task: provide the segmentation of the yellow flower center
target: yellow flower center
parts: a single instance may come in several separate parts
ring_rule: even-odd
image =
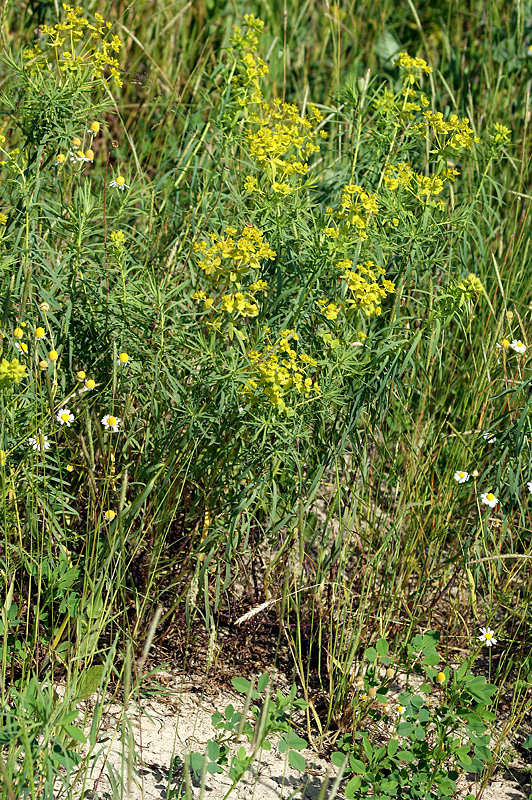
[[[40,327],[37,327],[35,333],[36,337],[39,339],[40,339],[44,338],[45,334],[45,332],[44,328]]]
[[[108,422],[109,426],[115,426],[116,424],[116,417],[111,415],[108,418]]]
[[[72,140],[72,143],[73,147],[80,147],[81,145],[81,141],[78,137],[74,137]]]
[[[86,380],[85,384],[88,389],[92,389],[95,388],[95,382],[93,379],[90,379]]]
[[[486,633],[485,634],[485,639],[488,641],[492,639],[493,638],[493,634],[488,632]]]
[[[90,160],[92,161],[94,158],[94,153],[92,149],[88,149],[85,154],[85,157]]]
[[[119,359],[122,363],[126,363],[129,361],[129,357],[128,354],[124,352],[119,355]]]
[[[58,357],[58,355],[57,351],[53,350],[49,352],[49,359],[52,361],[57,361]]]
[[[84,380],[86,377],[86,373],[83,371],[79,371],[76,376],[78,379],[79,380]]]
[[[56,157],[56,161],[59,163],[63,163],[65,160],[65,155],[63,154],[58,154]]]
[[[495,498],[494,494],[490,492],[490,493],[487,494],[487,500],[491,502],[491,500],[492,502]]]
[[[122,176],[118,176],[116,179],[116,183],[119,185],[124,185],[125,183],[125,178]]]
[[[66,422],[67,420],[68,422],[70,418],[70,414],[66,412],[65,411],[62,415],[61,413],[61,419]]]
[[[15,338],[19,339],[23,337],[23,330],[19,327],[18,327],[14,329],[13,333],[15,337]]]
[[[459,472],[459,477],[461,478],[465,477],[465,473],[463,472]]]
[[[93,121],[90,125],[90,130],[94,133],[98,133],[100,130],[100,123],[97,121]]]
[[[502,347],[504,348],[508,348],[510,344],[509,340],[505,338],[505,339],[502,340]]]

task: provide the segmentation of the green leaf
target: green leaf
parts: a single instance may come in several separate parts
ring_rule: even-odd
[[[376,649],[372,647],[368,647],[365,651],[364,655],[366,659],[370,661],[370,662],[374,662],[378,657],[378,654]]]
[[[295,769],[301,772],[305,771],[306,767],[306,763],[304,757],[300,753],[295,750],[290,750],[288,756],[288,760],[291,766]]]
[[[522,744],[523,749],[532,749],[532,734],[526,738]]]
[[[216,761],[220,754],[220,750],[219,746],[217,742],[213,740],[208,740],[206,748],[206,753],[208,757],[211,761]]]
[[[330,759],[332,763],[336,766],[340,767],[343,763],[345,758],[345,754],[339,751],[335,751],[330,755]]]
[[[263,692],[266,688],[269,682],[270,678],[268,673],[264,672],[265,673],[262,673],[258,680],[257,687],[258,692]]]
[[[215,774],[222,773],[223,771],[221,767],[214,761],[210,761],[207,765],[206,770],[208,773],[213,775]]]
[[[85,744],[87,740],[84,734],[77,726],[68,723],[62,725],[63,729],[70,735],[72,739],[82,744]]]
[[[83,701],[89,698],[98,688],[101,682],[104,671],[104,665],[94,665],[83,671],[78,681],[76,696],[77,700]]]
[[[364,775],[366,772],[366,766],[363,762],[358,759],[354,758],[350,758],[349,763],[351,768],[355,773]]]
[[[234,677],[231,682],[235,690],[240,693],[247,694],[251,686],[250,681],[242,677]]]
[[[377,641],[376,645],[376,649],[377,653],[381,656],[386,656],[388,652],[389,648],[387,641],[383,638],[381,638]]]
[[[427,666],[434,666],[440,662],[440,656],[436,653],[430,653],[426,655],[425,655],[423,659],[423,664]]]
[[[405,750],[397,751],[397,755],[402,761],[407,762],[412,762],[416,760],[416,756],[410,751]]]
[[[399,743],[397,739],[391,739],[388,741],[387,748],[387,752],[388,756],[393,756],[397,752],[399,745]]]
[[[196,775],[200,775],[202,771],[205,758],[203,755],[196,752],[190,752],[190,766]]]
[[[362,783],[362,779],[358,776],[353,776],[347,784],[345,788],[345,796],[347,800],[353,800],[356,798],[356,794],[360,788]]]

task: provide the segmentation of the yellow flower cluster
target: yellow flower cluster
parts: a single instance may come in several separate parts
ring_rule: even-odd
[[[236,27],[230,41],[231,49],[238,55],[236,76],[233,81],[245,90],[243,96],[238,101],[244,106],[247,102],[260,102],[262,98],[262,92],[259,80],[269,72],[267,65],[258,55],[258,38],[257,34],[261,32],[265,23],[251,14],[243,16],[246,27],[245,33],[240,27]]]
[[[16,358],[11,361],[9,361],[3,357],[0,363],[0,388],[7,388],[14,382],[19,383],[21,379],[27,377],[26,366],[20,364],[19,360]]]
[[[89,67],[93,78],[102,80],[106,86],[111,77],[117,86],[122,86],[119,70],[119,64],[116,56],[122,48],[122,42],[117,35],[108,35],[112,24],[99,14],[95,13],[95,22],[90,22],[85,16],[82,8],[63,4],[65,18],[54,26],[44,25],[40,29],[42,34],[48,37],[48,49],[42,49],[39,45],[25,50],[24,57],[47,66],[49,62],[55,62],[63,73],[82,73]],[[82,47],[76,49],[75,45],[85,39]]]
[[[204,241],[194,244],[194,250],[198,255],[198,264],[209,281],[217,286],[221,284],[233,284],[239,288],[241,280],[251,269],[259,269],[261,260],[266,259],[275,259],[276,254],[264,240],[262,232],[250,224],[246,224],[237,240],[237,229],[232,227],[227,228],[221,238],[215,233],[208,234],[212,243],[210,247]]]
[[[388,294],[395,292],[395,285],[390,281],[381,277],[386,274],[384,269],[370,260],[356,266],[357,272],[351,269],[352,265],[350,260],[345,260],[338,263],[337,267],[342,270],[341,278],[347,282],[347,287],[353,295],[345,300],[353,309],[357,309],[369,316],[381,314],[381,302]],[[379,284],[379,276],[381,279]]]
[[[317,367],[317,361],[306,354],[298,355],[291,343],[298,341],[298,336],[294,328],[280,331],[280,338],[278,343],[274,345],[268,345],[262,353],[255,350],[248,353],[248,357],[254,368],[253,377],[248,380],[244,390],[247,395],[257,397],[261,391],[269,400],[272,406],[279,412],[287,412],[291,410],[287,402],[289,392],[296,397],[303,395],[307,397],[319,395],[321,391],[317,380],[310,377],[306,374],[307,367]]]
[[[204,312],[213,308],[222,310],[232,317],[254,317],[258,315],[259,308],[255,295],[260,292],[266,292],[269,287],[264,280],[256,280],[244,289],[242,282],[251,270],[256,271],[260,269],[262,259],[275,259],[276,254],[264,240],[262,232],[253,226],[246,224],[238,238],[237,228],[228,227],[220,238],[215,234],[210,234],[211,246],[204,242],[195,243],[194,250],[199,255],[198,264],[208,281],[218,291],[216,296],[207,296],[206,290],[200,289],[193,295],[193,299],[202,301]],[[219,322],[215,320],[213,326],[219,330]]]
[[[446,182],[453,182],[458,174],[458,170],[451,168],[447,168],[437,174],[427,176],[420,173],[416,173],[409,162],[401,162],[396,165],[388,165],[385,172],[384,179],[384,184],[389,190],[393,191],[400,187],[410,189],[412,194],[420,198],[427,196],[436,195],[440,194],[444,187]]]
[[[318,133],[317,128],[323,117],[315,106],[310,105],[307,116],[303,117],[297,106],[275,99],[271,105],[260,101],[258,114],[250,111],[247,122],[246,138],[249,154],[264,171],[271,182],[271,187],[276,194],[285,195],[295,191],[297,187],[287,182],[287,178],[297,175],[303,175],[308,172],[308,156],[320,150],[316,140]],[[252,184],[248,180],[245,191],[252,191]]]
[[[413,130],[423,136],[427,136],[431,130],[439,136],[447,137],[444,140],[439,142],[441,148],[449,146],[456,150],[466,149],[471,150],[473,143],[477,143],[481,140],[474,133],[473,129],[469,125],[469,120],[466,116],[460,120],[456,114],[452,114],[446,122],[441,112],[424,111],[423,116],[426,120],[413,126]]]
[[[334,216],[340,223],[340,227],[328,227],[325,232],[330,238],[339,238],[341,231],[345,232],[349,229],[356,229],[361,240],[367,239],[368,235],[367,230],[372,214],[378,214],[378,205],[376,196],[365,192],[363,188],[357,185],[349,184],[344,187],[339,206],[336,210],[330,207],[326,207],[326,213]]]
[[[402,79],[404,84],[409,85],[419,84],[422,74],[431,75],[432,69],[424,59],[410,56],[405,52],[400,52],[393,63],[401,69],[402,73]]]
[[[329,302],[325,299],[321,299],[317,301],[320,312],[324,314],[327,319],[334,322],[337,318],[340,310],[337,304],[333,302]]]

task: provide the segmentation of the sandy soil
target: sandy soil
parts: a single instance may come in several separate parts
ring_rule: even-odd
[[[204,753],[205,744],[215,734],[211,722],[211,713],[223,710],[228,703],[241,710],[244,701],[242,695],[212,690],[211,694],[186,689],[171,694],[168,698],[142,701],[141,708],[133,707],[129,709],[130,730],[137,758],[126,797],[130,800],[156,800],[173,797],[171,790],[176,788],[179,782],[175,777],[171,781],[170,768],[172,763],[180,763],[184,753],[191,750]],[[330,777],[330,782],[323,796],[324,800],[343,797],[342,793],[332,794],[331,787],[337,769],[311,751],[302,751],[308,768],[305,773],[295,771],[274,745],[271,751],[260,753],[250,772],[230,793],[230,798],[236,800],[317,800],[323,783]],[[91,780],[86,785],[86,800],[106,800],[110,787],[107,772],[110,763],[119,773],[127,775],[127,745],[125,749],[126,757],[121,757],[124,749],[116,732],[121,710],[119,705],[110,708],[105,718],[104,727],[108,740],[105,744],[105,752],[99,759]],[[482,800],[524,800],[532,796],[522,788],[510,774],[494,778],[482,794]],[[195,798],[203,797],[210,800],[224,800],[232,782],[224,775],[207,775],[203,792],[197,781],[192,789]],[[479,786],[464,780],[462,789],[456,796],[457,800],[469,792],[477,794]]]

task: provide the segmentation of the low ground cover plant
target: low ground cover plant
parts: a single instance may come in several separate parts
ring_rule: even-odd
[[[206,637],[206,672],[218,663],[220,624],[274,625],[291,656],[296,690],[287,699],[275,692],[264,701],[273,715],[227,713],[214,721],[215,729],[249,737],[255,749],[231,756],[222,732],[186,763],[195,774],[228,769],[235,786],[271,734],[282,733],[289,764],[303,771],[302,741],[333,755],[346,797],[436,797],[454,794],[461,770],[490,779],[501,747],[490,744],[497,703],[504,711],[504,736],[525,723],[530,705],[530,380],[527,348],[529,309],[526,115],[504,105],[495,117],[487,87],[470,72],[467,97],[455,68],[429,47],[416,11],[419,37],[407,50],[387,31],[374,38],[362,61],[349,55],[326,92],[317,78],[302,95],[278,40],[280,17],[245,10],[223,23],[222,3],[211,8],[212,28],[187,9],[194,34],[180,52],[198,63],[194,86],[165,70],[160,25],[170,12],[157,5],[157,26],[137,37],[148,6],[110,13],[91,3],[43,10],[38,22],[27,9],[21,23],[7,13],[1,67],[4,120],[1,131],[0,588],[2,593],[0,694],[2,773],[7,797],[31,797],[87,773],[86,739],[76,710],[89,685],[139,692],[149,647],[176,621]],[[524,50],[529,32],[518,13],[515,31],[505,39],[498,15],[489,18],[498,45],[487,61],[520,90],[531,71]],[[424,673],[426,686],[398,693],[392,710],[378,667],[397,670]],[[344,23],[338,7],[327,18],[340,36]],[[268,690],[262,677],[257,690],[245,683],[248,700]],[[58,701],[56,681],[63,681],[71,704]],[[143,58],[152,63],[151,86],[144,85]],[[304,714],[293,725],[285,703]],[[45,739],[50,745],[43,760],[35,753]]]

